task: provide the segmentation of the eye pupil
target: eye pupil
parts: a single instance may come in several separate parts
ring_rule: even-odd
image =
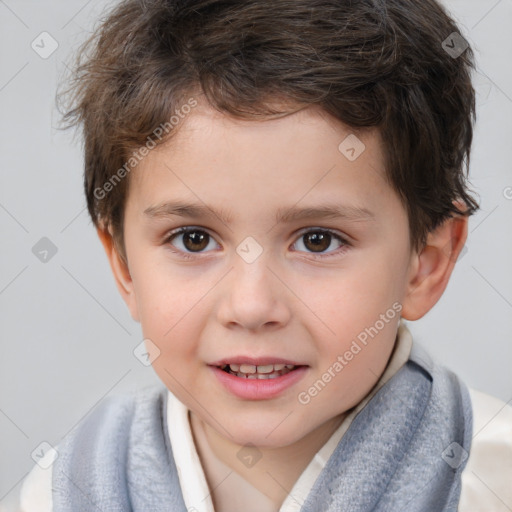
[[[309,233],[305,235],[306,241],[312,243],[313,251],[316,252],[320,252],[324,251],[329,247],[331,235],[328,233],[323,233],[315,232],[313,233]],[[307,243],[305,244],[307,247]]]
[[[183,237],[184,245],[190,250],[201,250],[205,248],[208,244],[203,242],[207,241],[208,234],[203,232],[195,231],[191,231],[184,233]],[[191,242],[191,245],[187,242]]]

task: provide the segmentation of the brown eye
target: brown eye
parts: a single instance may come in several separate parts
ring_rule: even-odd
[[[195,228],[180,228],[180,229],[170,234],[166,241],[166,242],[179,248],[183,252],[202,252],[207,248],[211,240],[211,236],[203,230]],[[181,244],[177,243],[181,238]]]
[[[314,252],[322,252],[329,248],[331,241],[332,237],[329,233],[321,232],[311,232],[302,236],[305,241],[305,246]]]
[[[310,229],[310,230],[302,233],[294,245],[302,245],[305,247],[296,249],[307,253],[308,253],[315,258],[323,258],[338,255],[346,250],[351,245],[345,239],[333,231],[324,229]],[[333,248],[333,250],[328,250],[334,241],[338,242]]]
[[[199,251],[204,249],[208,244],[209,235],[206,233],[198,231],[191,231],[184,234],[183,239],[184,246],[189,250],[194,251]]]

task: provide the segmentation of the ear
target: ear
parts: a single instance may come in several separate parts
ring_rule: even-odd
[[[129,309],[132,317],[135,321],[140,322],[133,282],[131,278],[128,266],[118,252],[111,233],[109,229],[99,227],[97,230],[98,235],[107,255],[115,280],[118,289],[122,297]]]
[[[402,304],[403,308],[400,316],[407,320],[416,320],[424,316],[439,300],[445,290],[454,267],[467,239],[468,217],[461,215],[454,215],[429,234],[425,246],[419,253],[414,252],[411,259],[408,287],[407,292]]]

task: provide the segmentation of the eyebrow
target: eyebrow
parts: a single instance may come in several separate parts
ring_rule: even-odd
[[[328,204],[324,204],[320,206],[300,208],[296,206],[281,208],[277,210],[275,218],[275,223],[290,223],[296,221],[312,219],[342,219],[350,221],[371,221],[376,219],[375,214],[366,208],[352,205]],[[174,216],[186,217],[195,219],[216,217],[226,224],[232,223],[233,217],[231,213],[224,209],[217,211],[205,205],[199,204],[193,204],[177,201],[172,202],[167,202],[146,208],[143,213],[151,218],[164,218]]]

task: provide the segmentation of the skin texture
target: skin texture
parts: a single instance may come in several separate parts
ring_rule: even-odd
[[[418,253],[410,249],[407,214],[396,193],[384,179],[382,144],[377,129],[358,135],[366,150],[352,162],[337,147],[353,131],[315,106],[283,118],[264,121],[238,121],[201,103],[184,119],[172,141],[156,148],[131,172],[124,227],[127,266],[121,261],[108,230],[98,230],[120,291],[135,320],[141,322],[143,333],[161,352],[152,365],[164,384],[192,411],[192,431],[202,427],[215,455],[279,505],[313,456],[342,422],[345,413],[366,396],[384,372],[395,342],[399,318],[398,314],[307,404],[299,403],[298,394],[308,389],[347,350],[359,333],[371,326],[397,302],[401,305],[401,316],[409,321],[423,317],[441,297],[467,235],[467,217],[453,217],[429,235],[426,246]],[[282,357],[309,366],[302,379],[276,397],[266,400],[243,400],[231,394],[218,381],[207,364],[237,355]],[[330,203],[367,208],[374,216],[366,219],[309,219],[276,224],[275,213],[281,207],[316,207]],[[216,217],[147,216],[145,210],[172,200],[195,203],[232,215],[229,224]],[[241,447],[251,442],[263,456],[256,466],[247,469],[236,456]],[[250,264],[235,250],[248,237],[253,237],[264,251]],[[169,240],[170,232],[188,225],[207,235],[199,251],[182,233]],[[346,246],[333,235],[316,249],[308,235],[317,234],[319,229],[330,229],[349,242]],[[214,504],[225,502],[230,490],[221,486],[213,493]]]

